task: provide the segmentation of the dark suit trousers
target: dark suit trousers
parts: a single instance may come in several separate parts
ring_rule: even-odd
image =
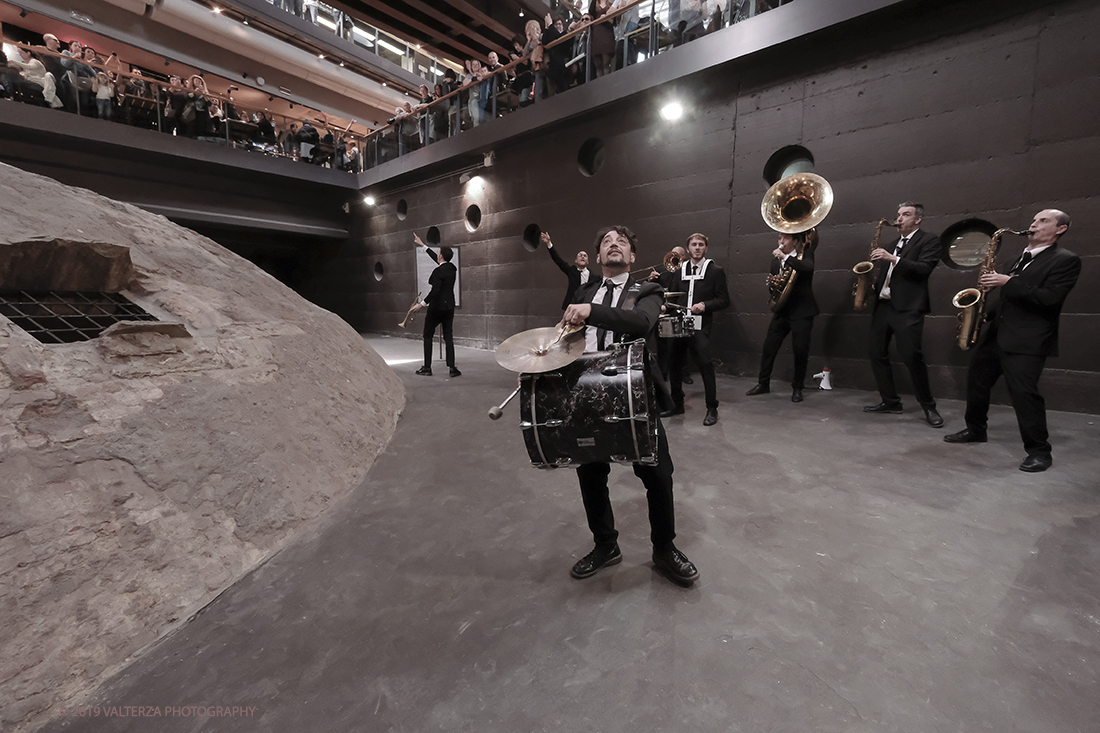
[[[775,360],[782,343],[789,333],[792,337],[792,347],[794,355],[794,374],[792,380],[792,388],[803,389],[807,370],[812,332],[813,316],[791,319],[776,313],[773,317],[764,341],[759,379],[760,384],[769,384]]]
[[[1045,364],[1046,356],[1005,353],[996,343],[996,334],[992,332],[987,334],[973,355],[967,378],[967,406],[965,418],[968,429],[981,434],[986,434],[991,390],[999,377],[1003,374],[1016,415],[1020,433],[1025,449],[1029,455],[1049,456],[1051,452],[1047,427],[1044,398],[1038,393],[1038,383]]]
[[[921,348],[924,314],[918,311],[898,311],[889,300],[879,300],[872,316],[870,335],[870,357],[873,371],[881,398],[884,402],[893,403],[901,401],[896,388],[889,353],[889,341],[894,336],[897,349],[910,374],[916,396],[922,407],[935,408],[935,402],[931,393],[927,368]]]
[[[678,405],[683,405],[684,395],[682,382],[683,370],[686,354],[690,351],[697,365],[704,385],[707,409],[717,409],[718,403],[716,392],[715,372],[710,353],[710,326],[708,325],[688,338],[673,339],[669,367],[673,401]]]
[[[673,466],[663,425],[658,422],[658,442],[657,447],[658,465],[652,466],[633,463],[634,474],[640,478],[646,490],[652,542],[655,547],[671,543],[675,537],[673,493]],[[588,523],[596,545],[616,544],[618,536],[609,495],[608,482],[610,463],[592,463],[579,466],[577,472]]]
[[[455,367],[455,350],[453,338],[453,327],[454,311],[434,311],[429,309],[426,313],[423,336],[424,354],[424,365],[430,367],[432,360],[432,342],[437,326],[442,325],[442,332],[446,347],[446,362],[449,367]]]

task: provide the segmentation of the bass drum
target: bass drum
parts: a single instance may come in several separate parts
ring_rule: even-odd
[[[587,463],[601,462],[657,464],[657,415],[652,387],[645,365],[645,341],[639,340],[628,344],[617,344],[608,351],[585,354],[567,366],[550,372],[521,375],[520,394],[521,429],[532,464],[540,468],[575,467]]]

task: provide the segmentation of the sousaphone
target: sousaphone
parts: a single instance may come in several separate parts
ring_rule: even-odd
[[[805,172],[785,177],[771,186],[761,202],[761,215],[767,225],[775,231],[792,235],[806,232],[814,228],[824,220],[830,211],[833,203],[833,189],[825,179],[817,174]],[[772,312],[779,310],[788,299],[797,275],[793,268],[784,265],[778,275],[770,275],[766,278],[769,289],[769,304]],[[797,245],[797,259],[802,260],[805,248],[805,240]]]

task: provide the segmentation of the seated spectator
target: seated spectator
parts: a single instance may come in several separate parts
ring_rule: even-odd
[[[42,61],[36,58],[30,50],[21,46],[17,50],[17,57],[8,59],[9,66],[17,67],[20,71],[20,79],[15,81],[15,89],[23,93],[40,93],[45,103],[55,109],[63,106],[62,101],[56,96],[56,82],[54,76],[47,71]]]
[[[113,118],[113,98],[115,95],[115,86],[106,72],[100,70],[96,75],[93,86],[93,91],[95,95],[97,114],[97,118],[109,120]]]
[[[265,113],[261,113],[259,122],[255,133],[254,140],[260,144],[269,145],[274,145],[277,141],[274,123],[268,117]]]

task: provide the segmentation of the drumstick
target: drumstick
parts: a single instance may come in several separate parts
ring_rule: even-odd
[[[503,414],[503,409],[516,395],[520,390],[520,386],[517,387],[499,406],[495,406],[489,409],[488,414],[491,420],[498,420]]]

